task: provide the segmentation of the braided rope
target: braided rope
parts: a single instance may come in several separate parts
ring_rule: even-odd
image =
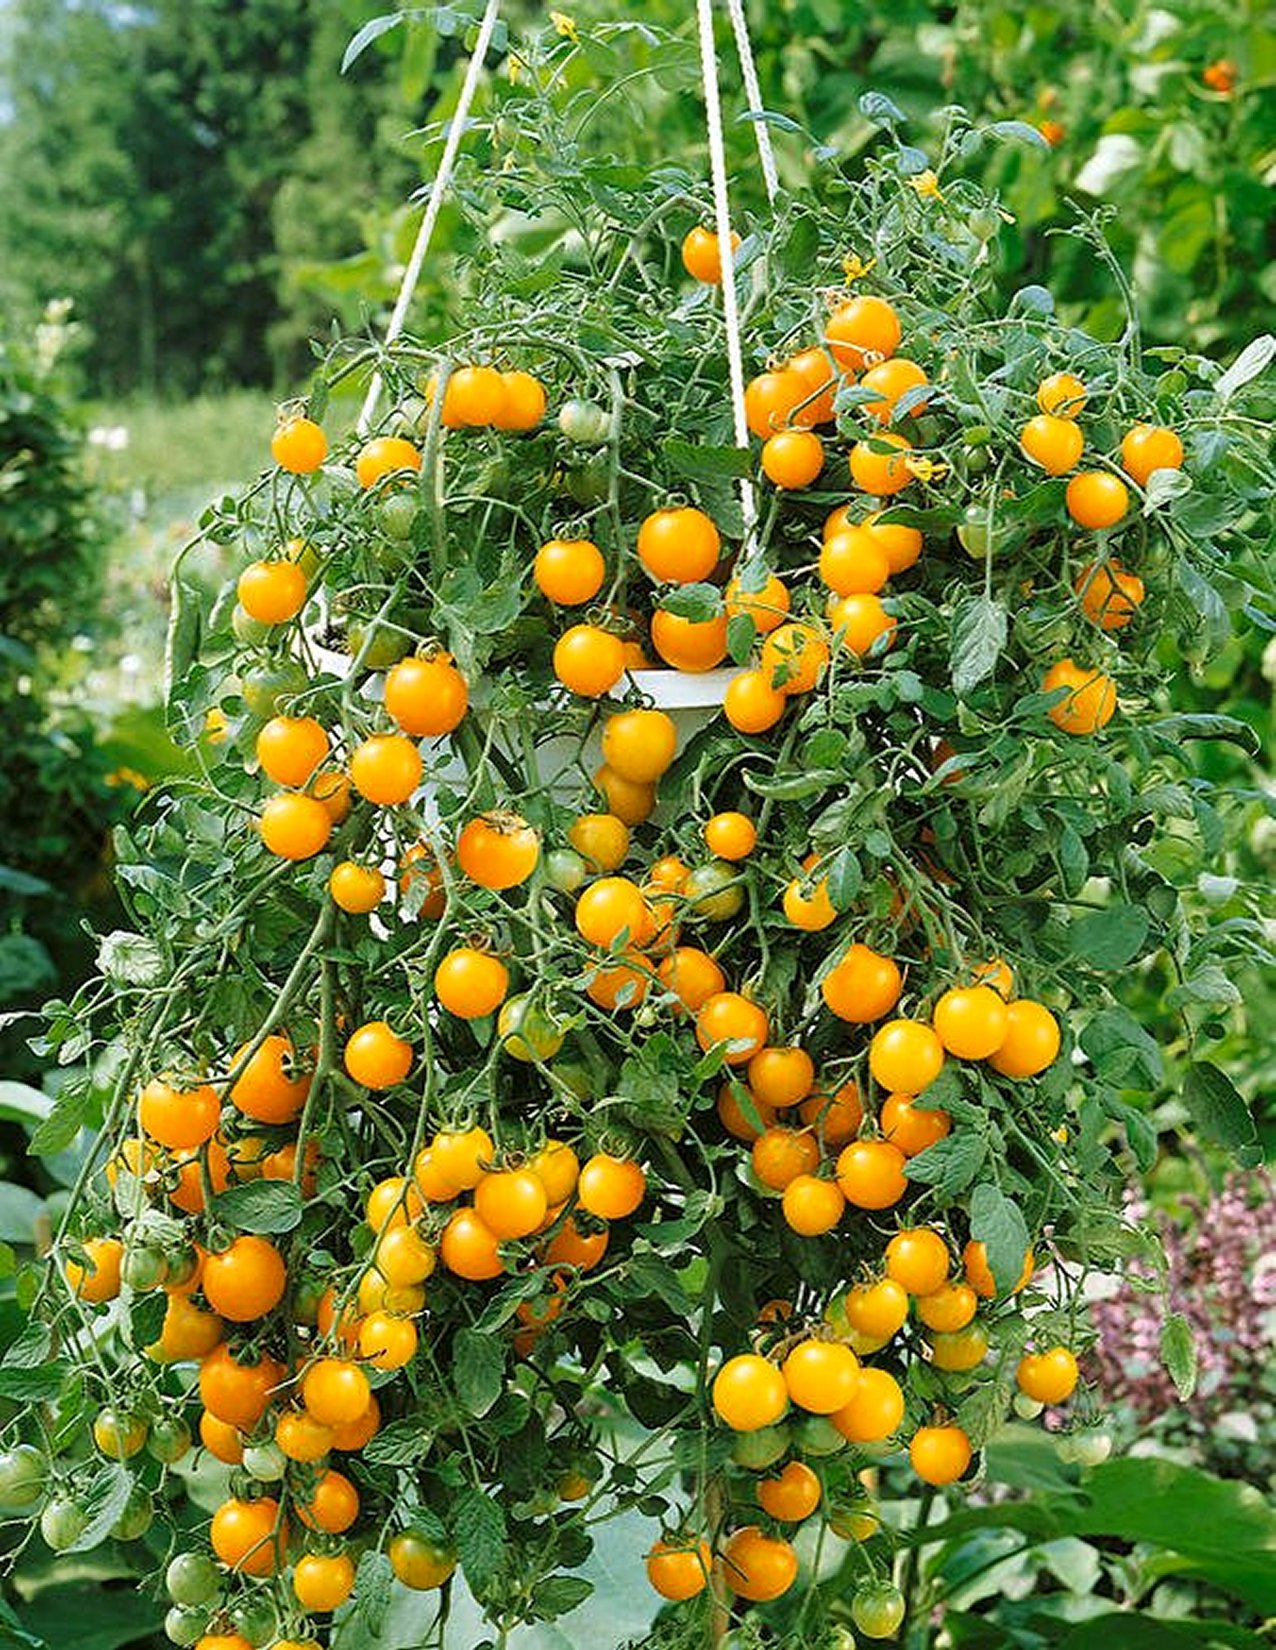
[[[768,200],[773,204],[779,189],[778,176],[770,129],[764,119],[757,118],[764,113],[752,47],[742,0],[726,0],[735,40],[747,105],[750,113]]]

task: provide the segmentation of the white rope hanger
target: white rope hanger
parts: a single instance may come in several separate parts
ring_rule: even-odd
[[[714,42],[712,0],[697,0],[700,50],[717,239],[719,247],[724,316],[735,441],[738,448],[749,449],[749,431],[745,403],[745,389],[737,291],[732,246],[727,174],[716,54]],[[750,536],[757,519],[756,498],[752,480],[747,475],[739,480],[746,539]]]
[[[431,190],[424,215],[399,290],[384,341],[387,348],[401,335],[452,174],[459,148],[500,8],[500,0],[487,0],[474,47]],[[364,436],[371,426],[382,391],[382,376],[379,370],[372,379],[357,425],[357,433]]]
[[[751,117],[768,200],[774,204],[779,188],[778,177],[770,129],[762,118],[763,108],[753,52],[742,0],[726,0],[733,30],[746,101]]]

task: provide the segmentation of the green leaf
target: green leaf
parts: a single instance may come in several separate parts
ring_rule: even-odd
[[[663,594],[660,599],[660,609],[674,615],[696,623],[704,622],[717,616],[722,609],[722,593],[716,586],[702,583],[684,585]]]
[[[31,1134],[27,1152],[34,1156],[52,1156],[66,1149],[74,1140],[85,1121],[91,1096],[88,1083],[70,1080],[59,1090],[50,1112]]]
[[[55,1103],[41,1091],[21,1082],[10,1080],[0,1080],[0,1119],[32,1125],[37,1125],[47,1119]]]
[[[1122,1650],[1202,1650],[1212,1645],[1252,1646],[1260,1650],[1266,1640],[1247,1629],[1235,1627],[1227,1623],[1209,1623],[1198,1618],[1178,1621],[1128,1611],[1101,1614],[1075,1626],[1059,1644],[1058,1650],[1111,1650],[1116,1645]]]
[[[1230,716],[1214,713],[1180,713],[1163,717],[1150,724],[1150,731],[1176,743],[1186,739],[1217,739],[1236,744],[1252,756],[1258,755],[1263,747],[1260,736],[1250,724]]]
[[[1075,920],[1069,930],[1068,941],[1070,954],[1095,969],[1114,970],[1123,968],[1144,952],[1150,926],[1148,914],[1142,907],[1118,903],[1106,909],[1089,913]]]
[[[466,1327],[457,1330],[453,1345],[453,1380],[458,1396],[470,1414],[480,1416],[486,1414],[500,1396],[504,1382],[504,1348],[500,1338]]]
[[[845,776],[840,770],[817,770],[774,777],[762,777],[746,771],[744,777],[746,785],[758,795],[783,801],[797,801],[819,794],[836,784],[842,783]]]
[[[1006,610],[997,602],[983,596],[975,596],[960,602],[954,612],[951,629],[950,664],[952,687],[959,698],[965,698],[972,689],[992,675],[1007,639],[1008,625]]]
[[[1221,375],[1214,387],[1218,399],[1225,405],[1240,387],[1262,374],[1276,356],[1276,337],[1270,334],[1263,334],[1251,341],[1241,352],[1234,363]]]
[[[735,479],[752,474],[755,462],[751,451],[747,448],[702,445],[675,438],[668,438],[662,444],[664,455],[674,469],[689,480]]]
[[[4,1180],[0,1185],[0,1240],[27,1245],[33,1244],[37,1221],[42,1217],[45,1208],[44,1201],[28,1187]]]
[[[1173,1313],[1166,1320],[1162,1328],[1160,1343],[1161,1360],[1177,1391],[1180,1401],[1187,1402],[1195,1392],[1197,1380],[1197,1359],[1195,1342],[1191,1327],[1186,1317],[1179,1313]]]
[[[996,1186],[986,1183],[975,1188],[970,1201],[971,1236],[985,1245],[987,1260],[999,1294],[1008,1294],[1023,1272],[1025,1256],[1031,1241],[1027,1224],[1019,1207]]]
[[[78,1539],[64,1550],[70,1553],[89,1551],[105,1540],[127,1505],[133,1482],[132,1475],[122,1463],[113,1463],[99,1470],[82,1494],[81,1503],[88,1516],[88,1522]]]
[[[1224,1072],[1212,1063],[1201,1062],[1189,1067],[1184,1080],[1183,1098],[1196,1127],[1205,1138],[1233,1151],[1245,1166],[1256,1166],[1262,1159],[1253,1117],[1245,1100]]]
[[[258,1234],[274,1234],[290,1232],[299,1224],[303,1209],[300,1189],[290,1181],[257,1180],[233,1187],[219,1194],[212,1200],[210,1212],[213,1219],[242,1231]]]
[[[339,70],[343,75],[368,47],[391,30],[406,21],[406,14],[401,12],[373,17],[359,29],[347,45]]]
[[[501,1505],[484,1490],[467,1485],[458,1494],[455,1502],[453,1526],[461,1567],[472,1590],[479,1597],[500,1566],[504,1553],[506,1537],[505,1515]]]
[[[594,1584],[583,1576],[559,1573],[538,1581],[535,1592],[535,1614],[537,1619],[551,1621],[575,1609],[594,1593]]]
[[[906,1170],[909,1180],[934,1186],[938,1192],[948,1197],[958,1196],[972,1185],[983,1168],[987,1153],[987,1141],[976,1129],[960,1129],[910,1159]]]
[[[1152,1037],[1125,1009],[1117,1007],[1102,1011],[1093,1018],[1081,1033],[1079,1040],[1081,1048],[1093,1063],[1097,1074],[1114,1085],[1151,1090],[1161,1082],[1163,1070],[1160,1049]]]
[[[1182,471],[1174,469],[1157,469],[1150,474],[1146,486],[1142,514],[1147,517],[1192,490],[1192,479]]]
[[[393,1571],[387,1554],[381,1551],[369,1550],[363,1553],[358,1563],[354,1613],[357,1619],[366,1626],[366,1632],[374,1641],[382,1638],[393,1589]]]
[[[1205,964],[1180,984],[1166,993],[1165,1003],[1168,1008],[1176,1010],[1191,1005],[1225,1008],[1239,1005],[1243,1000],[1241,992],[1222,967],[1216,964]]]
[[[404,1420],[393,1422],[381,1429],[361,1450],[361,1458],[370,1463],[394,1466],[410,1465],[420,1460],[430,1451],[435,1434],[417,1422]]]
[[[1023,143],[1044,150],[1050,150],[1050,145],[1039,130],[1026,122],[1015,120],[994,121],[981,129],[985,134],[1003,140]]]

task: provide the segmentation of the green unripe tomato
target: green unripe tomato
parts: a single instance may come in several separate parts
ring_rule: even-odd
[[[528,993],[521,993],[507,999],[499,1012],[497,1029],[505,1053],[517,1060],[530,1063],[536,1060],[548,1061],[562,1048],[566,1033],[565,1029],[551,1013]]]
[[[145,1446],[148,1452],[154,1459],[163,1463],[170,1464],[182,1458],[190,1449],[192,1442],[191,1429],[181,1417],[162,1416],[152,1423]]]
[[[803,1454],[818,1457],[831,1456],[847,1448],[847,1440],[826,1416],[806,1415],[798,1421],[796,1429],[797,1440]]]
[[[0,1513],[15,1513],[30,1510],[44,1498],[47,1482],[47,1464],[43,1453],[33,1445],[21,1443],[0,1453]]]
[[[273,1442],[246,1446],[243,1457],[243,1467],[250,1477],[260,1482],[276,1482],[282,1479],[287,1469],[287,1459],[281,1449]]]
[[[1111,1435],[1103,1430],[1093,1429],[1074,1434],[1075,1458],[1079,1464],[1090,1467],[1100,1465],[1108,1459],[1112,1452],[1113,1442]]]
[[[241,680],[241,692],[246,705],[253,715],[265,720],[278,713],[286,702],[305,690],[308,684],[307,673],[298,661],[290,659],[276,664],[256,666],[243,673]]]
[[[168,1261],[162,1252],[143,1244],[127,1246],[121,1264],[120,1274],[122,1281],[135,1291],[142,1292],[158,1288],[169,1279]]]
[[[864,1636],[875,1639],[886,1639],[894,1636],[903,1620],[906,1606],[903,1595],[898,1588],[888,1582],[874,1582],[861,1587],[856,1593],[851,1606],[851,1612],[855,1625]]]
[[[264,646],[271,633],[271,626],[253,617],[241,605],[236,604],[232,612],[231,623],[232,632],[237,641],[246,646]]]
[[[987,508],[980,505],[971,505],[966,508],[963,521],[956,529],[957,538],[969,557],[975,560],[985,560],[990,553],[990,548],[995,548],[995,537],[989,533]]]
[[[170,1562],[165,1573],[165,1587],[174,1604],[190,1607],[210,1604],[220,1597],[222,1586],[221,1573],[212,1559],[202,1554],[194,1553],[179,1553]]]
[[[688,920],[726,921],[738,914],[745,904],[745,891],[740,882],[738,866],[716,859],[694,869],[687,878],[682,891],[686,901],[685,912]]]
[[[1030,1398],[1026,1393],[1017,1393],[1013,1400],[1013,1408],[1016,1415],[1023,1420],[1034,1420],[1042,1413],[1044,1406],[1040,1401]]]
[[[545,858],[545,876],[551,887],[558,891],[570,894],[576,892],[588,878],[588,867],[582,856],[572,848],[553,849]]]
[[[412,646],[412,639],[400,631],[381,624],[353,621],[347,627],[346,644],[352,658],[360,658],[363,666],[372,670],[384,670],[396,663],[408,653]]]
[[[252,1595],[240,1600],[229,1610],[229,1617],[234,1627],[255,1649],[270,1644],[278,1632],[279,1624],[277,1612],[267,1593],[256,1590]]]
[[[88,1513],[79,1503],[64,1496],[58,1496],[48,1502],[41,1513],[40,1526],[42,1537],[53,1552],[65,1552],[80,1538],[88,1523]]]
[[[389,538],[400,544],[410,541],[418,512],[418,501],[408,492],[394,493],[382,500],[379,506],[379,518],[381,527]]]
[[[857,1640],[852,1630],[844,1625],[836,1625],[831,1632],[828,1644],[828,1650],[857,1650]]]
[[[150,1491],[143,1485],[135,1484],[121,1513],[109,1532],[114,1539],[128,1542],[140,1539],[147,1531],[153,1522],[154,1512]]]
[[[164,1632],[172,1643],[187,1650],[196,1644],[205,1634],[210,1618],[207,1608],[193,1608],[174,1605],[165,1615]]]
[[[595,402],[579,399],[568,399],[560,409],[558,417],[559,428],[567,439],[578,445],[592,447],[600,446],[608,439],[610,420],[608,412]]]
[[[566,490],[574,501],[585,508],[601,503],[607,498],[610,484],[609,468],[606,455],[599,454],[592,457],[583,464],[571,467],[565,477]]]
[[[731,1458],[737,1465],[753,1470],[762,1470],[772,1465],[782,1457],[789,1448],[791,1437],[790,1428],[784,1424],[778,1424],[735,1435],[731,1449]]]

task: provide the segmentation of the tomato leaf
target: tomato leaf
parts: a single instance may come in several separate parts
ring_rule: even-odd
[[[1222,403],[1226,404],[1239,388],[1262,374],[1276,356],[1276,337],[1264,333],[1247,344],[1235,361],[1220,377],[1214,386],[1215,394]]]
[[[722,608],[722,594],[715,586],[703,582],[681,586],[662,595],[660,599],[661,610],[690,621],[699,623],[716,617]]]
[[[148,1293],[135,1295],[129,1304],[129,1340],[134,1349],[139,1351],[158,1340],[164,1323],[169,1298],[161,1289]]]
[[[673,468],[690,480],[734,479],[750,475],[754,468],[754,459],[750,449],[731,446],[717,446],[703,445],[675,438],[669,438],[662,443],[663,452]]]
[[[506,1524],[504,1511],[499,1502],[485,1490],[468,1485],[458,1492],[454,1505],[453,1526],[459,1559],[466,1578],[475,1594],[480,1595],[501,1564],[506,1544]]]
[[[1122,969],[1145,951],[1150,925],[1148,914],[1143,908],[1127,904],[1118,904],[1104,910],[1088,913],[1071,924],[1068,935],[1069,953],[1096,969],[1111,970]]]
[[[1027,1224],[1019,1207],[996,1186],[984,1182],[975,1188],[970,1201],[971,1236],[985,1245],[988,1264],[1000,1295],[1008,1293],[1023,1272],[1025,1255],[1031,1242]]]
[[[1241,1164],[1254,1167],[1263,1160],[1252,1114],[1244,1098],[1224,1072],[1211,1062],[1199,1062],[1189,1068],[1183,1083],[1183,1099],[1198,1130],[1208,1139],[1234,1152]]]
[[[303,1207],[300,1189],[293,1182],[262,1179],[233,1187],[215,1196],[210,1211],[212,1218],[238,1230],[258,1234],[277,1234],[292,1231],[300,1223]]]
[[[393,1571],[386,1553],[374,1550],[364,1551],[358,1563],[354,1616],[366,1626],[367,1633],[374,1639],[381,1639],[392,1594]]]
[[[464,1327],[458,1330],[453,1343],[453,1382],[459,1398],[470,1414],[480,1417],[488,1412],[501,1394],[504,1378],[504,1350],[501,1342],[495,1337]]]
[[[539,1620],[550,1621],[575,1609],[594,1593],[594,1584],[584,1577],[560,1573],[539,1580],[536,1585],[534,1618]]]
[[[371,19],[359,29],[349,42],[343,55],[339,71],[344,74],[370,45],[406,20],[406,14],[402,12],[381,15]]]
[[[85,1552],[97,1546],[106,1539],[127,1505],[133,1482],[132,1475],[122,1463],[112,1463],[95,1474],[82,1494],[82,1508],[88,1515],[88,1522],[77,1540],[63,1550],[70,1553]]]
[[[87,1082],[72,1081],[67,1083],[59,1092],[52,1108],[44,1120],[32,1132],[28,1146],[28,1154],[35,1156],[50,1156],[66,1149],[72,1142],[85,1122],[91,1097],[91,1090]]]
[[[1197,1387],[1197,1360],[1195,1342],[1190,1324],[1184,1315],[1175,1312],[1165,1320],[1160,1337],[1160,1353],[1162,1362],[1173,1383],[1181,1402],[1188,1402]]]
[[[973,1129],[954,1132],[911,1158],[907,1166],[908,1180],[934,1186],[938,1192],[948,1197],[958,1196],[972,1185],[983,1167],[987,1153],[987,1143],[983,1135]]]
[[[1160,1049],[1156,1042],[1124,1008],[1115,1007],[1102,1011],[1093,1018],[1081,1033],[1079,1040],[1081,1048],[1093,1063],[1097,1074],[1114,1085],[1152,1090],[1161,1080],[1163,1067]]]
[[[999,602],[977,595],[958,604],[953,615],[950,651],[950,668],[952,687],[959,698],[964,698],[978,685],[992,675],[1007,639],[1008,623],[1006,611]]]
[[[433,1444],[434,1434],[416,1421],[396,1421],[381,1429],[362,1449],[361,1458],[369,1463],[393,1466],[411,1465],[426,1456]]]

